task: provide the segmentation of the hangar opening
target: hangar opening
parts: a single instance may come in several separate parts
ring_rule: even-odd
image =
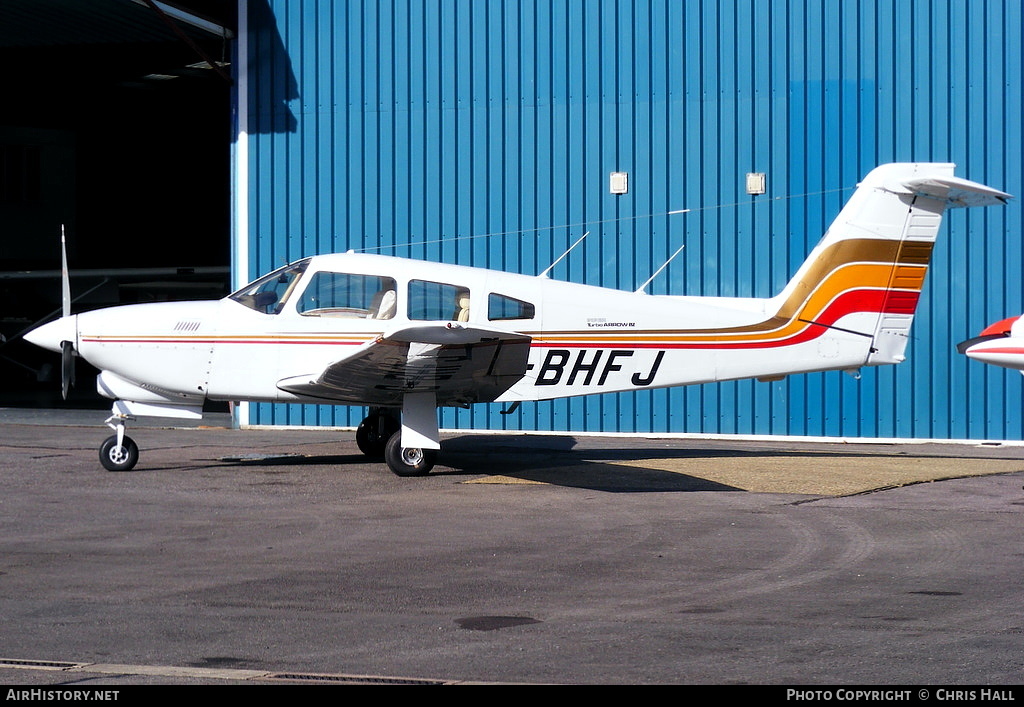
[[[0,4],[0,82],[4,92],[0,122],[0,333],[0,406],[54,405],[60,401],[58,362],[19,339],[24,331],[61,310],[60,237],[65,229],[74,311],[134,302],[221,297],[230,287],[230,233],[231,54],[235,22],[234,0],[170,3],[144,0],[7,0]],[[106,405],[95,393],[88,370],[82,371],[67,403],[90,407]]]

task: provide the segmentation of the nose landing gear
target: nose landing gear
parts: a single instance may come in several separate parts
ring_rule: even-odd
[[[106,424],[117,433],[104,440],[99,449],[99,458],[103,467],[109,471],[116,472],[130,471],[137,464],[139,457],[139,449],[134,440],[125,434],[126,423],[129,417],[120,415],[114,415],[106,420]]]

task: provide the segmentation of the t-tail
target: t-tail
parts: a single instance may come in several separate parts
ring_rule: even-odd
[[[821,355],[828,356],[830,340],[850,340],[851,336],[871,343],[861,364],[870,366],[902,362],[911,327],[942,218],[946,208],[1006,203],[1010,195],[983,185],[953,176],[955,165],[939,163],[897,163],[878,166],[867,175],[800,269],[782,292],[774,299],[777,306],[775,319],[805,331],[809,338],[817,338]]]

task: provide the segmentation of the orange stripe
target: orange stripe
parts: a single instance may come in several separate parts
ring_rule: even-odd
[[[875,239],[846,239],[830,246],[816,258],[812,265],[799,281],[793,293],[781,307],[778,314],[755,324],[738,327],[687,330],[685,334],[674,330],[648,330],[643,334],[661,334],[659,338],[646,341],[682,342],[724,338],[730,341],[749,341],[790,336],[804,327],[802,320],[815,320],[840,294],[857,289],[906,290],[913,296],[900,300],[900,311],[905,311],[912,298],[914,305],[909,306],[912,313],[917,301],[916,293],[923,287],[933,243],[916,241],[904,242]],[[554,343],[600,338],[605,341],[633,342],[646,340],[634,335],[624,334],[618,337],[582,330],[553,336],[536,335],[538,341]]]

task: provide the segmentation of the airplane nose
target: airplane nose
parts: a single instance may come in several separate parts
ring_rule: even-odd
[[[48,350],[61,353],[61,341],[70,341],[77,347],[77,315],[63,317],[40,326],[25,334],[23,338],[30,343]]]
[[[1012,369],[1024,370],[1024,348],[1018,341],[1003,337],[995,340],[982,341],[967,348],[964,352],[967,357],[985,363]]]

